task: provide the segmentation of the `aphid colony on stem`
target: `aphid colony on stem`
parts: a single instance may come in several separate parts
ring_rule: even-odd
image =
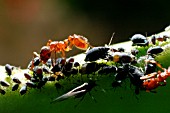
[[[17,89],[22,96],[27,93],[28,89],[35,88],[41,90],[47,82],[55,82],[56,89],[62,88],[62,85],[60,84],[60,80],[70,80],[65,78],[73,77],[70,79],[81,79],[76,87],[64,94],[60,96],[55,98],[51,103],[58,101],[62,101],[71,97],[83,99],[87,92],[95,100],[90,93],[94,87],[98,86],[97,82],[99,75],[103,75],[111,73],[114,77],[113,82],[109,84],[111,87],[116,88],[121,85],[127,79],[129,79],[131,85],[135,86],[135,94],[138,94],[142,90],[149,92],[155,90],[159,86],[166,86],[166,80],[170,75],[170,67],[167,69],[163,68],[159,62],[155,61],[155,56],[159,54],[164,51],[160,45],[156,45],[156,41],[163,41],[159,38],[153,37],[150,41],[144,36],[140,34],[133,35],[131,39],[133,44],[131,45],[137,47],[127,52],[123,47],[116,49],[109,45],[105,46],[92,47],[89,43],[87,39],[83,36],[74,34],[69,36],[68,38],[63,41],[55,41],[49,40],[45,46],[40,49],[40,54],[34,52],[34,56],[28,66],[29,72],[23,73],[24,81],[16,77],[12,77],[13,70],[15,70],[15,67],[8,64],[5,67],[7,75],[11,78],[12,83],[8,83],[8,82],[4,80],[0,80],[0,93],[4,95],[6,93],[4,89],[12,84],[11,91],[17,91]],[[77,48],[82,50],[86,50],[86,55],[84,59],[85,63],[81,64],[71,57],[69,58],[66,57],[65,52],[72,50],[73,46],[77,47]],[[138,57],[140,51],[137,46],[143,46],[148,48],[144,56]],[[86,81],[82,81],[84,80],[82,76],[84,74],[86,74]],[[56,54],[60,53],[61,57],[57,58]],[[167,37],[162,39],[166,42]],[[87,50],[90,46],[92,49]],[[142,65],[141,61],[145,62]],[[160,69],[163,70],[161,73]],[[112,41],[113,35],[111,39]]]
[[[83,65],[86,65],[86,73],[88,74],[93,73],[97,71],[101,74],[104,73],[116,73],[115,75],[115,79],[112,84],[112,87],[116,87],[121,85],[121,84],[125,79],[129,78],[131,83],[135,86],[135,94],[139,94],[140,89],[141,90],[151,91],[153,90],[159,86],[161,86],[165,85],[166,81],[166,80],[169,75],[167,70],[163,72],[157,71],[159,72],[155,72],[156,70],[156,66],[162,69],[163,69],[161,65],[155,61],[153,60],[155,55],[156,55],[162,52],[163,50],[160,46],[150,47],[146,53],[146,55],[144,61],[146,62],[144,68],[145,66],[145,70],[143,71],[140,67],[134,66],[138,59],[136,57],[139,51],[136,49],[132,49],[131,53],[127,52],[122,48],[115,49],[111,47],[107,46],[100,46],[98,47],[94,47],[88,51],[86,53],[85,61],[89,63],[87,63],[83,64],[81,69],[83,69]],[[82,94],[82,92],[86,92],[86,90],[82,88],[84,87],[86,83],[84,83],[69,92],[58,97],[52,101],[52,102],[64,100],[70,97],[75,97],[78,95]],[[130,39],[133,41],[134,45],[141,46],[147,46],[149,45],[149,41],[143,36],[138,34],[134,36]],[[100,64],[96,63],[96,61],[102,59],[115,62],[115,63],[119,65],[112,65]],[[157,77],[155,77],[157,73],[159,73]],[[161,82],[165,82],[162,85]],[[152,79],[150,83],[150,81],[151,77]],[[151,59],[147,58],[152,58],[152,61]]]

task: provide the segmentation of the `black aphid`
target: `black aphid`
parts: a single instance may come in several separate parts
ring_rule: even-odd
[[[0,80],[0,85],[1,85],[5,87],[9,87],[11,85],[6,81],[4,81]]]
[[[19,84],[17,83],[12,86],[12,91],[16,91],[19,87]]]
[[[158,54],[162,52],[163,52],[163,51],[162,47],[158,46],[154,46],[156,47],[151,47],[147,50],[147,54],[154,55],[154,54]]]
[[[92,49],[88,50],[86,54],[85,61],[95,61],[99,59],[103,59],[107,58],[108,54],[108,51],[111,49],[108,47],[100,46],[102,47],[93,47]]]
[[[32,88],[36,88],[36,84],[35,83],[31,81],[27,81],[26,84],[28,87]]]
[[[140,34],[136,34],[131,37],[131,41],[133,42],[132,46],[136,46],[134,45],[139,46],[148,46],[149,42],[146,37]]]
[[[56,76],[48,76],[48,81],[55,81],[56,80]]]
[[[27,85],[23,85],[20,90],[21,91],[19,91],[21,95],[25,94],[27,91]]]
[[[111,60],[115,62],[122,63],[122,64],[125,63],[131,63],[135,58],[136,57],[131,54],[124,52],[116,52],[112,53],[112,54],[109,58],[109,60]]]
[[[0,89],[0,93],[3,95],[5,95],[6,92],[4,91],[6,90]]]
[[[20,84],[22,82],[16,77],[15,77],[11,80],[13,80],[13,82]]]
[[[32,60],[31,60],[27,67],[29,69],[33,66],[31,65],[35,66],[38,66],[40,63],[40,58],[38,57],[36,57]]]
[[[24,73],[25,78],[29,80],[31,80],[32,76],[28,73]]]
[[[116,72],[117,71],[117,67],[113,65],[109,66],[104,66],[101,68],[102,69],[97,72],[100,74],[107,73],[105,74]]]
[[[12,73],[13,68],[14,70],[14,66],[9,65],[11,64],[6,64],[5,67],[5,69],[8,75],[10,76]]]
[[[38,66],[36,66],[35,68],[34,66],[33,73],[34,71],[33,75],[35,76],[32,76],[40,80],[43,78],[43,72],[42,67]]]
[[[83,64],[81,70],[80,68],[80,73],[90,74],[95,72],[100,69],[101,65],[95,62],[89,62],[91,63],[87,63]]]
[[[145,75],[155,72],[156,66],[156,64],[151,63],[147,63],[145,66]]]
[[[37,85],[37,88],[40,89],[47,83],[48,79],[47,77],[43,77],[42,80],[39,81]]]
[[[125,49],[123,47],[119,47],[118,50],[118,52],[125,52]]]

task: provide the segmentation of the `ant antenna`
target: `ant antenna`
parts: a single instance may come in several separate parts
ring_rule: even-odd
[[[110,45],[115,34],[115,32],[113,33],[108,45]]]
[[[147,37],[147,32],[145,32],[145,36]]]
[[[148,34],[149,33],[145,32],[145,35],[148,41]]]

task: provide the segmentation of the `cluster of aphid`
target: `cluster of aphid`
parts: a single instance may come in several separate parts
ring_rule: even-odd
[[[112,83],[112,87],[116,87],[120,86],[124,80],[129,79],[131,83],[135,86],[135,93],[138,94],[140,90],[152,91],[159,86],[163,86],[166,85],[166,80],[169,75],[170,77],[170,68],[166,69],[164,68],[154,59],[156,55],[160,53],[164,50],[161,46],[157,45],[157,41],[166,41],[169,37],[167,36],[159,37],[155,35],[149,40],[144,36],[140,34],[135,34],[137,35],[132,36],[131,40],[133,44],[131,45],[136,47],[141,46],[148,47],[147,51],[145,55],[139,57],[138,55],[140,51],[136,48],[131,50],[131,52],[126,52],[124,48],[120,48],[116,49],[111,46],[106,46],[92,47],[89,43],[87,39],[83,36],[74,34],[69,36],[68,38],[63,41],[55,41],[49,40],[46,45],[42,47],[39,54],[35,52],[31,61],[28,66],[29,72],[24,72],[24,78],[21,79],[16,77],[11,77],[12,82],[12,91],[16,91],[20,88],[19,92],[22,95],[26,93],[28,88],[35,88],[40,89],[49,81],[55,81],[55,87],[63,87],[59,83],[60,80],[70,76],[78,74],[80,75],[85,74],[89,75],[97,72],[98,74],[109,73],[114,73],[115,78]],[[89,93],[97,85],[94,79],[87,76],[89,82],[84,82],[83,84],[77,87],[65,94],[53,100],[52,102],[66,99],[70,97],[76,97],[76,98],[84,96],[88,91]],[[81,64],[78,62],[76,62],[74,58],[66,58],[65,52],[72,50],[73,46],[77,47],[79,49],[86,50],[85,63]],[[5,67],[7,73],[10,77],[12,74],[12,72],[15,67],[8,64]],[[0,85],[3,87],[9,87],[11,84],[6,81],[0,81]],[[2,88],[0,89],[1,94],[5,94],[5,90]],[[61,57],[58,59],[56,55],[57,53],[61,53]],[[144,65],[137,66],[144,60]],[[92,49],[87,50],[89,46]],[[163,70],[162,73],[159,69]],[[101,60],[101,63],[97,62]]]

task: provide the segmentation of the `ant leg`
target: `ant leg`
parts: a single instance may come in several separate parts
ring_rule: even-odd
[[[161,64],[154,60],[145,60],[145,62],[153,63],[157,65],[157,66],[163,70],[164,70],[164,69]]]
[[[72,50],[73,44],[71,41],[69,45],[67,48],[68,50]]]
[[[64,50],[61,50],[62,54],[62,56],[61,54],[62,58],[66,58],[66,56]]]
[[[163,83],[160,83],[159,81],[159,86],[166,86],[166,80],[164,80]]]
[[[88,43],[88,46],[92,48],[94,48],[94,46],[93,46]]]
[[[33,70],[34,66],[34,58],[33,56],[31,65],[30,70]]]
[[[145,80],[156,76],[157,74],[157,72],[153,72],[153,73],[140,77],[141,80]]]
[[[31,65],[30,70],[33,70],[34,66],[34,58],[36,57],[40,57],[38,53],[37,52],[33,52],[33,56]]]
[[[56,63],[57,55],[56,57],[56,52],[55,50],[54,62],[53,66],[54,65],[56,65],[57,61]]]
[[[52,67],[54,67],[56,63],[56,50],[54,53],[54,58],[51,57],[51,63]],[[55,63],[54,61],[55,58]]]
[[[66,39],[63,41],[65,46],[67,47],[63,48],[65,52],[66,51],[70,51],[72,49],[67,45],[69,44],[69,40],[67,39]]]

